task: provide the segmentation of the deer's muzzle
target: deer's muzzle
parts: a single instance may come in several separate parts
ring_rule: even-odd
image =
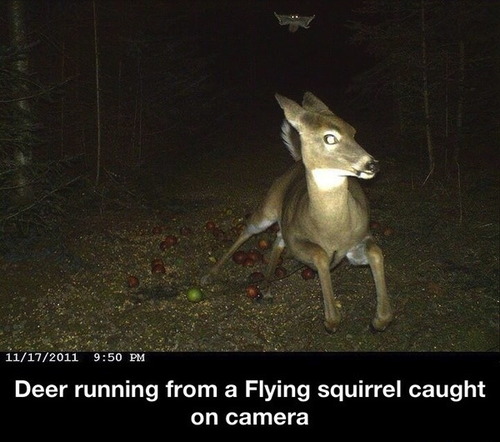
[[[380,169],[379,165],[377,160],[374,159],[368,163],[366,167],[366,170],[374,174],[378,172]]]

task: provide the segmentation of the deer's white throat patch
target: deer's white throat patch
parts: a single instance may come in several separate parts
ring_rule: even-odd
[[[313,179],[320,190],[329,190],[340,186],[344,183],[347,178],[346,176],[346,172],[339,169],[327,168],[318,168],[312,170],[312,175]]]

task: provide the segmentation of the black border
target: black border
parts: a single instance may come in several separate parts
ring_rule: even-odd
[[[335,440],[363,440],[368,437],[384,440],[452,441],[457,440],[483,441],[498,440],[499,432],[495,416],[499,408],[498,393],[499,353],[140,353],[75,353],[80,362],[25,362],[7,362],[24,354],[19,353],[0,353],[0,402],[7,416],[35,416],[47,410],[61,422],[78,422],[91,416],[92,424],[106,423],[106,428],[124,429],[128,431],[139,423],[141,428],[163,426],[170,431],[182,430],[201,434],[263,431],[267,434],[288,432],[308,434],[317,430]],[[320,399],[314,393],[306,403],[295,399],[280,399],[267,402],[262,399],[244,397],[244,381],[253,379],[271,383],[309,384],[313,394],[319,384],[354,384],[359,383],[392,384],[401,379],[403,387],[403,398],[367,398],[347,399],[342,402],[332,398]],[[73,384],[124,383],[156,384],[160,386],[160,397],[155,403],[143,399],[74,399],[70,393],[63,398],[14,398],[14,384],[16,379],[26,379],[32,384]],[[308,413],[309,425],[304,427],[294,425],[254,427],[225,425],[224,418],[228,411],[292,411]],[[457,403],[448,399],[411,399],[405,391],[410,384],[462,384],[466,379],[470,383],[485,383],[485,398],[465,398]],[[169,379],[178,384],[214,384],[218,386],[219,398],[166,398],[162,387]],[[219,414],[219,426],[195,426],[190,423],[190,415],[196,411],[213,411]],[[225,398],[223,392],[226,384],[237,384],[240,398]],[[128,362],[133,355],[143,355],[144,362]],[[350,435],[348,439],[335,437],[340,432]],[[113,416],[118,416],[118,423],[111,424]],[[68,359],[75,358],[70,352]],[[107,358],[116,360],[103,362]]]

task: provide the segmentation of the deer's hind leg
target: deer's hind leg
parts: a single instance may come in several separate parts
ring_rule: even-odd
[[[274,223],[277,219],[266,217],[265,212],[257,211],[251,216],[247,225],[235,242],[217,263],[210,269],[208,273],[201,278],[201,284],[209,283],[212,276],[216,275],[228,259],[251,237],[265,230]]]
[[[211,276],[215,275],[235,251],[252,236],[265,230],[280,219],[282,205],[285,193],[290,183],[303,172],[303,167],[300,163],[296,163],[296,166],[291,169],[275,181],[269,190],[265,198],[257,209],[250,218],[246,227],[234,244],[226,253],[201,280],[202,284],[207,283]]]
[[[274,242],[265,276],[264,282],[263,293],[263,297],[267,300],[272,300],[272,295],[270,289],[270,281],[273,276],[276,269],[277,263],[285,247],[284,241],[282,237],[281,231],[279,231]]]

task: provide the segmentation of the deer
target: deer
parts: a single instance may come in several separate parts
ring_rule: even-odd
[[[279,94],[274,95],[285,116],[282,126],[282,139],[296,163],[287,171],[274,181],[262,202],[251,215],[244,229],[231,247],[200,281],[205,285],[216,275],[227,260],[250,238],[278,222],[279,228],[272,249],[264,281],[266,298],[271,298],[270,283],[278,261],[284,249],[296,259],[317,271],[324,301],[324,326],[328,332],[336,332],[341,322],[340,304],[334,293],[330,272],[345,258],[353,265],[369,265],[374,280],[376,292],[376,311],[370,327],[375,331],[384,331],[394,318],[386,286],[383,254],[381,249],[376,243],[369,229],[369,205],[358,179],[372,179],[379,170],[379,163],[355,141],[355,129],[335,114],[318,98],[310,92],[306,92],[303,97],[302,105]]]

